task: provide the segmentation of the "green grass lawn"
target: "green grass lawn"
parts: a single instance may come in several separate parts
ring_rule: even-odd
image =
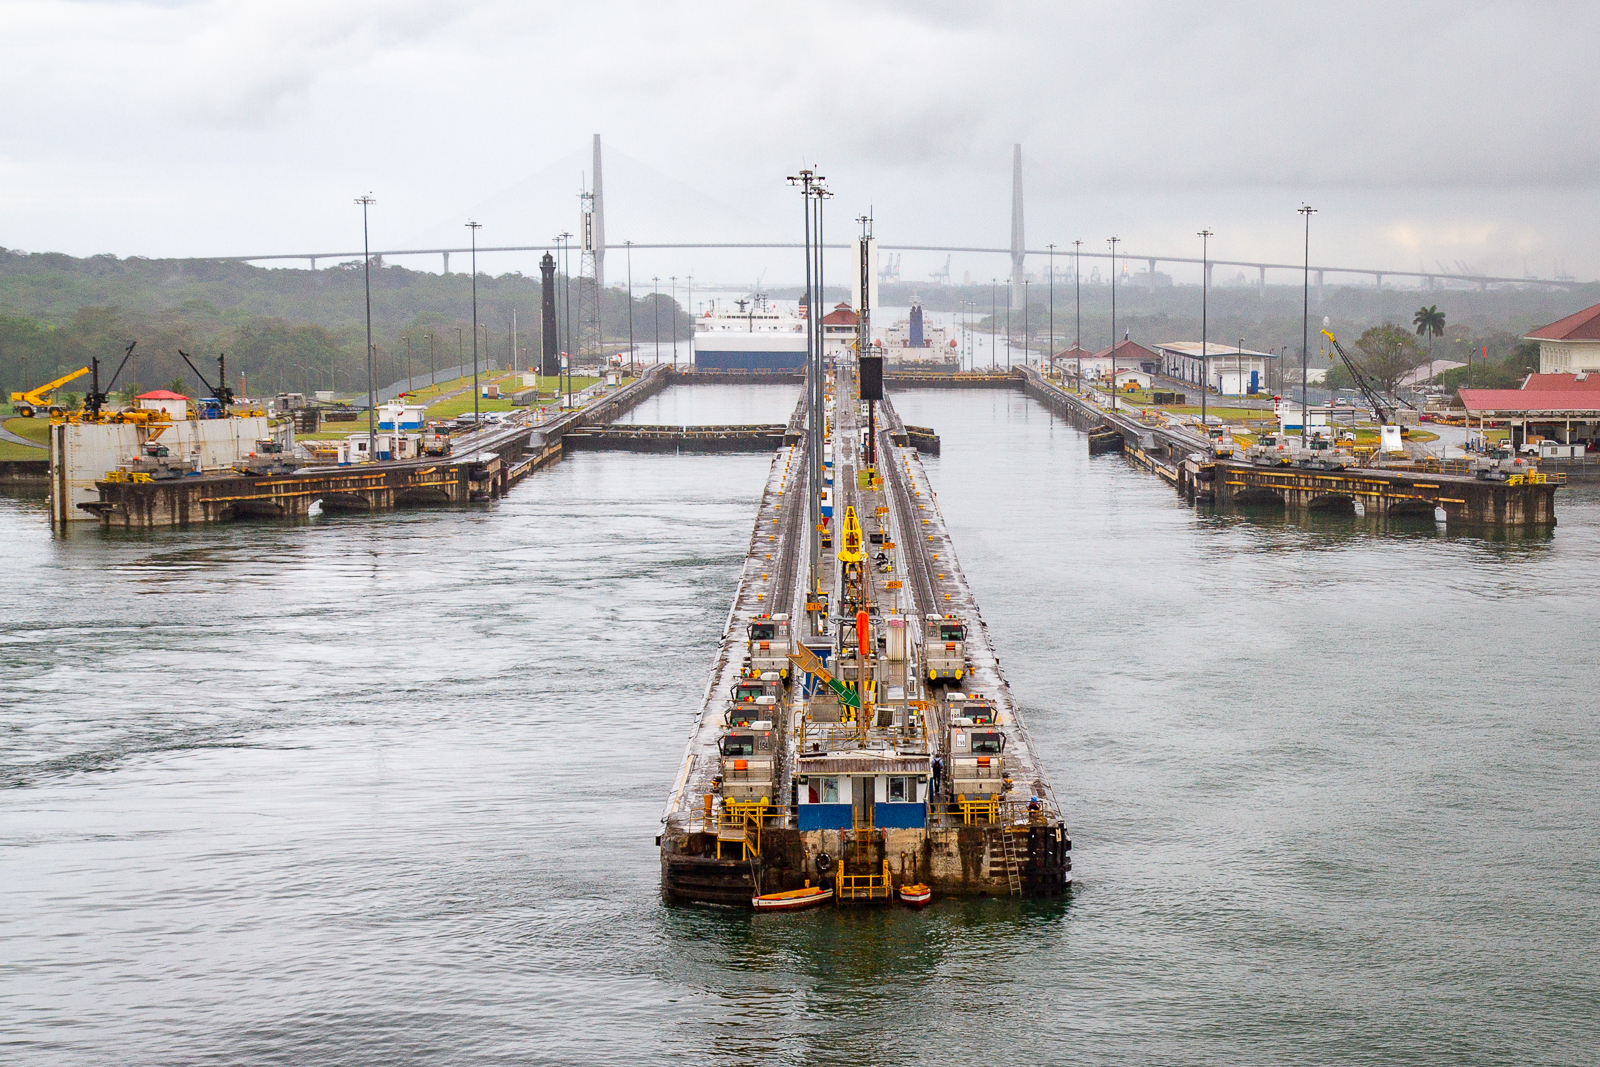
[[[474,399],[469,390],[467,394],[434,403],[426,409],[425,417],[430,420],[453,418],[459,415],[472,412],[474,408]],[[480,398],[477,402],[477,410],[481,412],[504,412],[513,410],[513,406],[508,396],[497,399],[488,399]]]
[[[6,441],[0,441],[0,461],[28,460],[35,461],[46,461],[50,458],[47,450],[29,447]]]
[[[1254,409],[1221,407],[1207,404],[1206,415],[1228,422],[1240,422],[1248,420],[1265,421],[1273,420],[1272,412]],[[1158,410],[1174,415],[1200,415],[1201,411],[1199,405],[1187,406],[1163,407]]]
[[[472,385],[472,377],[468,375],[463,377],[440,382],[436,385],[414,390],[408,396],[425,401],[464,389],[470,389]],[[479,385],[499,384],[503,389],[520,390],[520,372],[510,372],[491,375],[486,373],[479,376]],[[548,388],[545,383],[553,379],[541,379],[541,386]]]
[[[468,391],[456,397],[431,403],[426,410],[425,417],[431,420],[451,418],[474,410],[469,377],[467,381]],[[513,410],[509,397],[503,396],[499,400],[479,399],[477,411],[506,411]],[[497,380],[482,380],[479,384],[501,384],[503,393],[521,390],[519,375],[507,375]],[[554,402],[555,377],[540,377],[540,403]],[[572,388],[575,393],[599,381],[595,376],[573,376]],[[566,383],[564,376],[561,380],[561,389],[564,396]]]
[[[17,435],[39,443],[43,447],[48,445],[50,422],[45,418],[24,418],[15,417],[4,420],[4,428]]]

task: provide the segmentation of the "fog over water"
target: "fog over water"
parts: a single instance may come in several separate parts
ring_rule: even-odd
[[[1196,511],[1119,457],[1087,458],[1083,435],[1023,395],[1003,390],[898,394],[905,420],[939,429],[944,451],[928,468],[962,561],[1072,828],[1077,888],[1066,903],[936,902],[927,912],[822,910],[784,917],[662,904],[653,835],[707,678],[769,458],[577,453],[485,507],[110,535],[91,529],[53,538],[38,501],[0,497],[7,577],[0,599],[0,1008],[7,1061],[27,1064],[316,1063],[1002,1063],[1585,1064],[1600,1042],[1593,962],[1600,953],[1600,867],[1593,850],[1600,754],[1592,649],[1600,569],[1600,492],[1562,489],[1554,532],[1516,539],[1365,520]],[[782,421],[798,396],[795,386],[675,387],[634,413],[639,422]]]

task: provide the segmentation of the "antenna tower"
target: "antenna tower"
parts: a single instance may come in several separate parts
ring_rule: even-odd
[[[585,361],[592,361],[598,365],[604,364],[603,339],[600,323],[601,277],[600,273],[603,254],[599,241],[594,192],[585,191],[581,195],[582,208],[580,223],[582,246],[578,284],[579,298],[576,354]]]

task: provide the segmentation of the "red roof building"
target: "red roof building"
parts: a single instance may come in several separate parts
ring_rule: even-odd
[[[1538,342],[1540,347],[1540,375],[1556,374],[1600,373],[1600,303],[1529,332],[1523,339]]]
[[[1530,374],[1523,382],[1521,389],[1526,390],[1564,392],[1578,390],[1593,390],[1600,391],[1600,374],[1541,374]]]
[[[1137,368],[1152,374],[1160,368],[1161,360],[1158,353],[1126,338],[1115,344],[1114,359],[1118,368]],[[1108,347],[1095,352],[1093,358],[1104,359],[1113,354],[1112,348]]]
[[[1575,382],[1569,375],[1532,375],[1523,389],[1460,389],[1459,395],[1466,410],[1469,429],[1507,428],[1514,444],[1519,445],[1532,435],[1567,444],[1583,443],[1593,449],[1600,436],[1600,390],[1585,382]],[[1554,388],[1534,380],[1558,377],[1569,384]]]
[[[169,390],[155,390],[138,395],[137,400],[159,400],[186,401],[190,398],[186,396]]]
[[[825,326],[841,326],[856,327],[859,323],[858,314],[845,302],[840,302],[834,309],[825,316],[822,321]]]

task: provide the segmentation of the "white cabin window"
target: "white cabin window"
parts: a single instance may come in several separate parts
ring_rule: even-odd
[[[888,799],[890,803],[906,802],[908,798],[908,778],[901,776],[891,776],[888,781]]]
[[[834,804],[839,803],[839,779],[835,776],[820,777],[819,803]]]

